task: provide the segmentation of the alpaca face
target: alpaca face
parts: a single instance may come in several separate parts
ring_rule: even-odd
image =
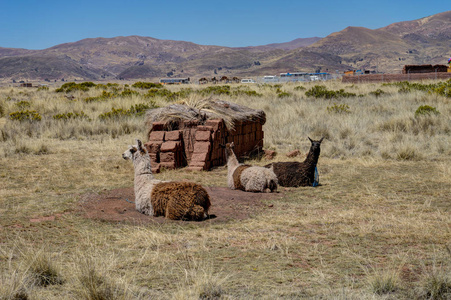
[[[135,147],[137,146],[129,146],[129,150],[128,148],[122,155],[123,158],[127,160],[133,160],[133,155],[139,150]]]
[[[314,152],[315,152],[315,153],[320,151],[320,147],[322,140],[323,142],[324,137],[317,141],[313,140],[308,137],[308,139],[309,139],[311,143],[311,147],[310,150]]]
[[[228,143],[225,145],[226,157],[229,157],[233,155],[234,153],[234,143],[232,142],[233,143]]]
[[[125,151],[122,155],[123,158],[127,160],[127,159],[135,161],[139,156],[143,156],[147,154],[145,149],[144,149],[141,141],[139,140],[137,140],[137,145],[130,145],[128,150]]]

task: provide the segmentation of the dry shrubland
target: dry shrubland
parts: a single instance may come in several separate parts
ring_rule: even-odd
[[[451,106],[449,97],[438,92],[432,81],[418,86],[371,84],[348,85],[333,81],[321,83],[292,83],[281,85],[171,86],[166,89],[119,84],[105,84],[87,87],[69,86],[70,90],[57,91],[54,87],[38,89],[3,87],[0,91],[0,299],[238,299],[313,298],[336,299],[449,299],[451,295]],[[147,225],[114,224],[88,220],[76,212],[77,204],[85,193],[133,186],[133,168],[120,155],[135,138],[146,139],[143,110],[180,101],[194,102],[209,96],[265,110],[266,116],[264,148],[277,151],[276,160],[289,160],[283,154],[297,148],[305,155],[310,145],[307,138],[325,137],[318,166],[321,187],[287,188],[286,197],[249,219],[208,226],[174,223]],[[184,170],[167,171],[157,175],[158,179],[187,179],[209,186],[226,186],[226,169],[220,168],[207,173],[190,173]],[[54,221],[33,222],[29,220],[45,216],[58,216]],[[322,91],[316,85],[324,86],[328,92],[317,97],[312,93]],[[256,159],[250,163],[263,165],[268,161]]]

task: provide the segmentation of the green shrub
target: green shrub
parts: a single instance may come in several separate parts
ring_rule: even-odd
[[[90,103],[90,102],[103,101],[110,99],[116,96],[117,96],[117,94],[110,92],[108,92],[104,90],[101,95],[94,97],[89,97],[84,99],[85,102]]]
[[[377,91],[373,91],[368,94],[373,95],[377,98],[383,94],[385,94],[385,92],[383,90],[379,89],[375,90]]]
[[[57,114],[53,116],[53,119],[58,120],[78,119],[88,119],[89,121],[89,117],[82,111],[79,113],[75,113],[69,112],[67,113]]]
[[[417,117],[423,115],[429,115],[433,114],[436,115],[440,114],[438,110],[434,107],[433,107],[426,105],[421,105],[423,106],[419,106],[417,110],[415,112],[415,117]]]
[[[31,111],[25,110],[27,111],[21,111],[13,112],[9,114],[11,120],[26,121],[41,121],[42,118],[40,114],[35,111]]]
[[[31,105],[32,104],[28,101],[20,101],[15,104],[20,110],[23,110],[30,107]]]
[[[78,83],[73,82],[69,82],[64,84],[59,88],[54,91],[57,92],[63,92],[68,93],[76,90],[85,91],[89,91],[89,88],[94,87],[97,85],[92,82],[85,82],[77,84]]]
[[[327,111],[330,113],[351,113],[350,108],[347,104],[343,104],[337,105],[335,102],[333,106],[329,106],[327,107]]]
[[[158,83],[144,82],[137,82],[135,83],[131,86],[135,88],[146,89],[159,89],[164,87],[162,85]]]
[[[286,92],[280,92],[277,94],[278,98],[283,98],[290,97],[291,95],[290,93]]]
[[[237,91],[233,91],[232,94],[234,96],[238,96],[236,97],[243,95],[248,96],[261,97],[264,95],[256,92],[257,91],[251,90],[235,90]]]
[[[357,95],[354,93],[350,93],[346,92],[342,89],[336,91],[330,90],[326,90],[328,89],[324,86],[316,85],[315,86],[305,92],[305,95],[309,97],[320,98],[330,99],[335,98],[339,98],[354,97]]]
[[[156,88],[152,88],[143,96],[149,98],[153,98],[158,96],[163,97],[170,97],[172,94],[172,92],[164,88],[159,88],[161,89]]]
[[[212,94],[215,95],[229,95],[231,94],[230,87],[229,85],[226,85],[222,86],[210,86],[201,90],[198,91],[199,94],[207,96]]]
[[[0,103],[0,118],[4,116],[5,112],[4,104],[1,102]]]
[[[41,86],[39,87],[38,87],[37,91],[48,91],[49,89],[49,87],[47,86]]]
[[[124,89],[121,93],[120,96],[123,97],[130,97],[134,95],[139,95],[139,92],[132,90],[128,89]]]

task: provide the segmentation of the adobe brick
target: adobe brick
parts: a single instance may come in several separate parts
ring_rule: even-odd
[[[211,120],[207,120],[205,124],[207,126],[211,126],[215,132],[216,131],[222,129],[224,125],[224,123],[222,119],[209,119]]]
[[[209,142],[211,138],[211,132],[209,131],[200,131],[198,130],[195,135],[196,142],[197,141],[207,141]]]
[[[198,127],[197,125],[197,130],[200,131],[211,131],[209,132],[213,131],[213,127],[212,126],[200,125]]]
[[[194,161],[192,160],[189,165],[191,167],[203,167],[207,164],[206,163],[205,161]]]
[[[160,150],[161,146],[163,142],[161,141],[151,141],[144,144],[144,145],[147,150],[149,154],[154,153],[158,153]]]
[[[211,143],[209,142],[205,142],[199,141],[194,144],[194,153],[204,153],[204,152],[208,153],[210,151]]]
[[[162,144],[160,150],[162,152],[174,152],[180,149],[181,145],[181,142],[177,141],[167,141]]]
[[[175,130],[173,131],[167,131],[165,134],[165,140],[168,141],[177,141],[181,139],[181,131],[179,130]]]
[[[175,160],[176,154],[173,152],[164,152],[160,154],[160,162],[163,163],[171,162],[175,162]]]
[[[149,141],[164,141],[165,133],[165,131],[152,131],[149,136]]]
[[[176,165],[175,166],[175,162],[164,162],[160,163],[161,168],[170,169],[175,169]]]
[[[209,156],[207,152],[202,152],[204,153],[194,153],[191,158],[191,161],[195,161],[204,162],[208,160]]]

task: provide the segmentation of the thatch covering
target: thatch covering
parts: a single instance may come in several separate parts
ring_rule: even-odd
[[[176,128],[181,121],[190,120],[198,121],[200,125],[205,123],[206,120],[211,119],[223,119],[226,125],[229,130],[233,129],[236,122],[249,121],[258,122],[263,125],[266,121],[266,116],[263,110],[259,110],[253,109],[233,103],[216,99],[203,99],[205,100],[186,102],[183,104],[175,104],[160,108],[148,110],[146,116],[146,122],[147,128],[151,131],[154,122],[163,122],[169,124],[172,130]]]

